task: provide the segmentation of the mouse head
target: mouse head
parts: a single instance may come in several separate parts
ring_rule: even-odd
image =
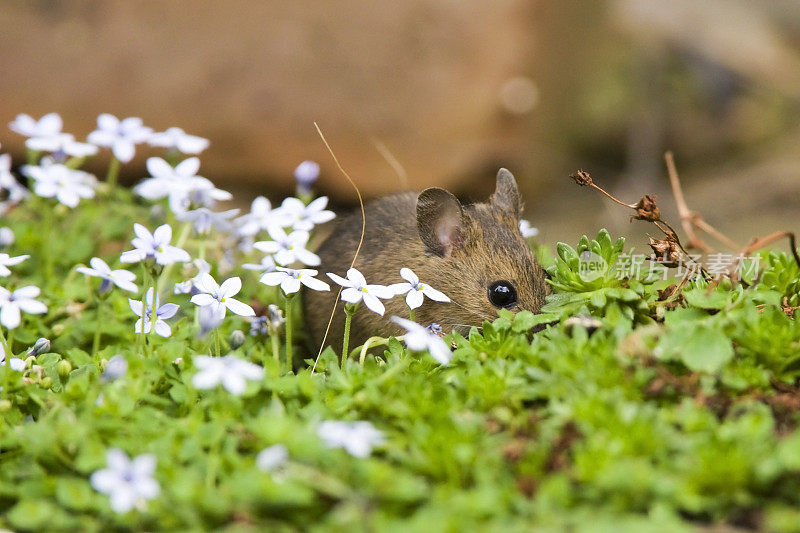
[[[497,175],[496,190],[487,202],[463,206],[456,197],[444,189],[429,188],[419,194],[416,207],[419,236],[431,261],[431,272],[427,273],[452,300],[446,312],[455,324],[478,325],[483,321],[496,319],[498,309],[503,308],[513,311],[527,310],[538,312],[542,306],[548,290],[543,269],[537,262],[519,230],[522,205],[515,179],[507,169],[500,169]]]

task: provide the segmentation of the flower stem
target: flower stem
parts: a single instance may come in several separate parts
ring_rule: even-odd
[[[143,262],[142,264],[143,273],[142,276],[143,283],[142,306],[142,314],[141,318],[142,324],[139,336],[143,357],[146,344],[145,337],[145,330],[146,320],[145,320],[147,308],[146,295],[149,283],[149,268]]]
[[[43,206],[44,214],[44,224],[48,237],[47,241],[44,248],[47,249],[54,241],[54,224],[55,226],[54,214],[55,206],[49,203]],[[51,249],[51,253],[45,253],[45,273],[48,280],[54,280],[54,264],[55,254]]]
[[[9,382],[10,359],[12,355],[8,348],[9,348],[4,335],[3,336],[2,328],[0,328],[0,341],[2,344],[5,353],[4,358],[4,366],[3,371],[4,371],[2,391],[2,399],[6,399],[8,394]]]
[[[415,313],[414,309],[410,308],[409,307],[410,320],[414,322],[416,322]]]
[[[351,320],[354,313],[356,309],[356,307],[349,304],[344,304],[345,316],[345,324],[343,340],[343,344],[341,362],[342,368],[344,368],[345,362],[348,356],[349,341],[350,333]]]
[[[220,336],[219,327],[215,328],[215,333],[214,337],[215,341],[215,348],[216,356],[221,356],[220,341]]]
[[[183,227],[176,243],[175,246],[179,248],[183,248],[190,234],[191,228],[192,227],[191,222],[186,222]],[[170,263],[165,267],[159,280],[160,283],[168,279],[170,274],[176,263]],[[158,290],[162,287],[156,287],[156,290]]]
[[[150,333],[153,334],[155,330],[154,324],[158,320],[157,313],[158,291],[160,278],[160,274],[156,274],[154,278],[153,287],[153,295],[151,312],[150,321],[152,326]]]
[[[116,157],[112,155],[111,160],[108,171],[106,177],[106,182],[109,188],[109,192],[113,192],[116,187],[117,180],[118,176],[121,166],[121,162]]]
[[[291,372],[292,368],[292,356],[293,358],[292,349],[292,303],[293,295],[286,295],[285,316],[286,320],[285,324],[286,332],[286,362],[288,370]]]
[[[104,300],[99,298],[98,297],[97,304],[97,313],[95,335],[94,333],[92,352],[93,357],[96,357],[97,353],[99,349],[101,334],[102,312],[103,312]]]
[[[276,331],[270,334],[273,357],[276,362],[280,362],[279,345],[279,337]]]

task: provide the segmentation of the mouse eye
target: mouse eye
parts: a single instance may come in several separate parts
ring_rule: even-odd
[[[488,298],[491,304],[499,308],[505,308],[513,306],[517,303],[517,293],[515,288],[510,282],[503,280],[499,280],[490,284],[488,288]]]

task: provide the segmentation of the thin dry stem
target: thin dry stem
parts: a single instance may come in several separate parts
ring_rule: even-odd
[[[682,226],[688,238],[687,248],[697,248],[707,253],[713,253],[714,251],[702,238],[698,237],[694,230],[693,220],[700,217],[697,214],[691,211],[686,203],[674,161],[673,155],[671,151],[667,151],[664,156],[672,189]]]
[[[589,186],[597,190],[619,205],[633,209],[635,210],[636,204],[628,204],[623,202],[619,200],[609,193],[602,188],[593,183],[590,183]]]
[[[359,189],[355,183],[349,175],[344,169],[327,141],[318,124],[314,122],[315,127],[324,144],[334,160],[338,168],[346,178],[356,191],[359,202],[362,218],[362,225],[360,239],[357,248],[350,265],[351,269],[353,267],[357,258],[363,243],[365,231],[365,226],[366,222],[363,199]],[[324,336],[322,341],[312,369],[312,373],[314,372],[324,347],[336,310],[337,305],[342,291],[342,287],[340,287],[335,300],[329,319]],[[342,354],[343,359],[348,354]]]
[[[797,250],[795,233],[787,231],[777,231],[769,235],[759,238],[754,239],[743,251],[745,255],[749,254],[774,242],[783,238],[788,238],[792,254],[798,266],[800,266],[800,257]]]
[[[408,190],[409,186],[407,173],[402,165],[394,156],[382,141],[373,137],[372,141],[377,150],[392,168],[397,175],[401,183],[402,190]]]

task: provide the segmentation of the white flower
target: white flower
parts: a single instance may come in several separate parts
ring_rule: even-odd
[[[220,357],[214,357],[202,355],[196,355],[193,360],[195,365],[200,371],[192,377],[192,385],[198,389],[210,389],[220,384],[232,394],[239,396],[246,390],[246,380],[257,381],[264,378],[264,370],[260,366],[232,355]]]
[[[9,365],[11,369],[18,372],[22,372],[25,370],[26,364],[24,360],[20,358],[12,357],[9,361]],[[6,363],[6,359],[5,348],[0,344],[0,365],[4,366]]]
[[[5,214],[11,206],[15,205],[28,196],[28,190],[18,182],[11,172],[11,166],[12,162],[10,154],[0,154],[0,189],[6,197],[5,200],[0,201],[0,215]]]
[[[57,161],[64,161],[69,156],[81,158],[96,154],[98,150],[96,146],[87,143],[77,142],[72,134],[60,133],[46,137],[34,137],[26,141],[26,146],[32,150],[50,152]]]
[[[200,166],[200,160],[196,157],[189,158],[177,164],[174,168],[164,159],[157,157],[149,157],[146,163],[147,169],[151,175],[133,188],[135,193],[150,200],[155,200],[169,196],[174,188],[184,186],[186,181],[196,177]]]
[[[200,277],[204,274],[210,273],[211,267],[209,263],[203,259],[198,258],[193,260],[191,264],[198,269],[198,274],[194,277],[186,281],[174,284],[174,294],[186,294],[194,291],[199,292],[197,286],[200,281]]]
[[[451,302],[450,298],[439,291],[421,282],[414,272],[408,268],[402,268],[400,272],[401,277],[407,281],[404,283],[391,284],[389,287],[397,295],[406,294],[406,303],[410,309],[415,309],[421,306],[425,296],[432,300],[439,302]]]
[[[529,221],[522,219],[519,224],[519,229],[523,237],[527,239],[528,238],[536,236],[539,232],[538,228],[532,227]]]
[[[333,219],[336,215],[331,211],[325,209],[328,202],[328,198],[324,196],[316,199],[306,206],[302,201],[297,198],[291,197],[285,199],[282,203],[281,207],[289,218],[293,229],[298,230],[311,231],[315,225],[324,223]]]
[[[368,285],[362,274],[356,268],[350,268],[347,272],[347,280],[333,273],[326,273],[330,278],[345,289],[341,292],[341,299],[346,302],[352,304],[357,304],[363,300],[364,304],[372,311],[382,316],[386,309],[378,298],[389,299],[395,295],[394,291],[388,287],[380,285]]]
[[[143,181],[134,188],[134,192],[150,200],[157,200],[168,196],[170,207],[175,213],[182,213],[193,207],[213,207],[216,201],[230,200],[232,196],[229,192],[217,189],[211,181],[204,177],[197,175],[201,163],[197,157],[188,158],[172,168],[163,158],[152,157],[147,159],[147,168],[151,176]]]
[[[276,269],[276,265],[274,261],[270,255],[266,255],[261,259],[260,263],[256,264],[252,263],[248,263],[242,264],[242,268],[250,270],[266,272],[274,272]]]
[[[143,502],[157,497],[160,493],[160,485],[153,477],[156,465],[156,457],[151,454],[142,454],[131,461],[125,452],[119,449],[113,448],[107,451],[106,458],[107,468],[94,472],[89,479],[92,487],[99,492],[109,495],[111,508],[118,513],[124,513],[137,506],[143,506]]]
[[[313,290],[322,291],[329,291],[330,288],[328,284],[313,277],[317,275],[318,271],[311,269],[293,269],[277,267],[274,272],[267,272],[261,276],[260,282],[270,286],[280,286],[285,295],[299,292],[301,284],[306,286]]]
[[[298,184],[299,189],[304,192],[308,192],[311,186],[319,176],[320,169],[319,165],[313,161],[306,160],[299,164],[294,171],[294,176]]]
[[[60,203],[72,208],[76,207],[82,198],[91,198],[95,195],[94,187],[96,180],[92,175],[82,171],[69,168],[61,164],[54,163],[41,166],[26,165],[21,168],[21,172],[35,181],[34,191],[38,196],[49,198],[55,197]]]
[[[210,208],[215,206],[217,201],[224,201],[232,199],[232,193],[216,188],[212,182],[206,178],[200,177],[193,177],[176,187],[169,193],[169,204],[172,211],[177,214],[188,210],[194,207],[206,207]]]
[[[128,299],[131,310],[140,318],[136,321],[134,329],[135,333],[142,333],[149,334],[152,328],[157,334],[165,338],[171,336],[171,327],[163,320],[173,317],[179,308],[178,304],[170,303],[160,304],[160,300],[157,296],[155,301],[156,315],[156,319],[154,324],[152,318],[154,289],[152,287],[148,289],[145,298],[145,309],[143,310],[142,300],[138,300]]]
[[[112,381],[121,378],[127,373],[128,367],[128,363],[124,356],[117,354],[107,361],[106,365],[101,377],[106,381]]]
[[[340,421],[323,421],[317,427],[317,434],[328,448],[344,448],[350,455],[360,458],[368,457],[371,453],[373,446],[380,445],[385,441],[384,434],[369,422],[365,421],[346,422]]]
[[[198,154],[206,149],[209,145],[209,140],[198,136],[186,134],[183,129],[176,127],[169,127],[166,131],[154,133],[149,138],[148,143],[152,146],[164,147],[170,149],[174,149],[185,154]]]
[[[444,340],[430,329],[422,326],[410,320],[394,316],[390,319],[408,332],[404,336],[404,341],[407,347],[413,351],[428,351],[441,365],[448,365],[452,357],[452,352]]]
[[[135,145],[146,141],[152,133],[152,129],[144,126],[141,119],[137,117],[126,118],[121,121],[111,114],[104,113],[98,116],[97,122],[98,128],[90,134],[87,139],[90,143],[100,146],[111,148],[115,157],[122,163],[127,163],[135,156]]]
[[[0,286],[0,323],[8,329],[13,329],[19,326],[21,321],[21,315],[20,311],[31,314],[42,314],[47,312],[47,306],[35,299],[40,295],[40,289],[35,286],[24,286],[12,292]]]
[[[8,227],[0,227],[0,247],[10,246],[15,240],[15,236],[12,230]],[[4,214],[2,208],[0,208],[0,214]]]
[[[191,297],[191,302],[202,307],[210,306],[214,311],[215,316],[220,320],[225,317],[227,309],[236,314],[242,316],[255,316],[255,311],[248,305],[231,297],[238,293],[241,289],[242,284],[239,277],[235,277],[227,279],[219,286],[210,274],[201,274],[197,288],[202,292]]]
[[[103,283],[101,283],[101,292],[103,292],[103,284],[107,285],[111,283],[124,290],[131,292],[138,292],[137,285],[133,282],[136,278],[135,274],[123,269],[111,270],[107,263],[100,258],[94,257],[90,260],[91,268],[81,266],[76,269],[78,272],[95,277],[99,277],[103,279]]]
[[[177,214],[178,221],[191,222],[196,232],[201,235],[209,232],[212,226],[222,231],[228,230],[231,226],[230,219],[239,213],[239,208],[221,212],[214,212],[204,206],[194,210],[182,212]]]
[[[315,254],[307,250],[306,246],[309,239],[309,233],[306,231],[294,231],[288,235],[279,227],[274,226],[267,229],[272,241],[258,241],[253,244],[254,248],[269,254],[273,254],[275,262],[280,265],[287,266],[297,261],[309,266],[318,266],[321,262],[320,258]]]
[[[31,256],[27,255],[23,255],[15,257],[11,257],[6,253],[0,253],[0,277],[5,277],[11,274],[11,271],[6,267],[15,265],[20,263],[24,261]]]
[[[61,132],[63,125],[61,117],[56,113],[50,113],[45,115],[37,121],[27,114],[19,114],[13,122],[9,123],[10,130],[30,138],[45,138],[57,135]]]
[[[280,444],[276,444],[262,450],[258,455],[256,459],[256,464],[259,469],[265,472],[271,472],[277,469],[286,463],[288,459],[288,451],[284,445]]]
[[[239,217],[236,221],[240,226],[237,232],[243,236],[253,236],[263,230],[267,230],[274,226],[286,227],[292,222],[281,207],[272,209],[270,201],[263,196],[259,196],[252,201],[250,213]]]
[[[134,223],[134,231],[137,237],[131,240],[135,248],[122,253],[120,259],[124,263],[133,263],[153,258],[159,265],[166,265],[177,262],[186,262],[190,260],[189,254],[184,250],[170,245],[172,234],[172,228],[167,224],[158,227],[152,234],[141,224]]]

